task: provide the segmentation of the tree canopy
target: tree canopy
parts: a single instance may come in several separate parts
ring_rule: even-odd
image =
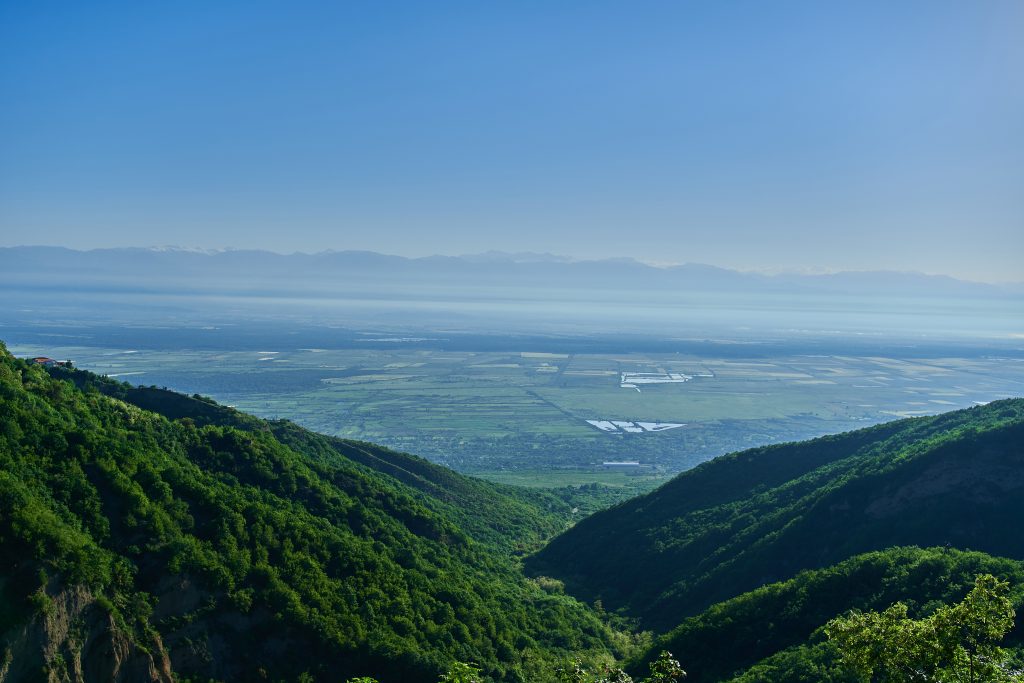
[[[842,662],[864,680],[881,683],[943,681],[970,683],[1024,680],[1023,676],[1008,665],[1008,654],[998,645],[1013,625],[1015,613],[1009,597],[1009,584],[990,575],[980,575],[969,594],[959,603],[941,607],[929,616],[919,619],[909,618],[906,604],[899,602],[880,612],[855,612],[831,621],[825,629],[828,638],[837,645]]]

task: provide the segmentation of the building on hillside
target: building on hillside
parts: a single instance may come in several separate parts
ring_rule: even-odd
[[[69,368],[73,367],[73,362],[70,360],[60,361],[47,357],[35,357],[29,360],[30,362],[47,367],[64,367]]]

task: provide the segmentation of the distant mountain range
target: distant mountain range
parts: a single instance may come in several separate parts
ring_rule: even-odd
[[[657,267],[628,258],[580,261],[550,254],[489,252],[475,255],[408,258],[365,251],[329,251],[313,254],[282,254],[250,250],[203,251],[174,248],[123,248],[80,251],[57,247],[0,247],[0,287],[11,289],[61,289],[148,292],[326,296],[398,291],[416,292],[423,286],[486,298],[525,288],[621,292],[648,291],[694,293],[981,298],[1024,298],[1024,283],[1000,285],[963,281],[947,276],[886,271],[767,275],[696,264]]]

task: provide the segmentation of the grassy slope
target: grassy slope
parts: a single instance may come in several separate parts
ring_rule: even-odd
[[[714,603],[767,583],[789,578],[801,570],[835,564],[855,554],[897,545],[950,545],[1024,558],[1024,538],[1014,531],[1024,516],[1024,400],[1010,400],[933,417],[905,420],[813,441],[755,449],[719,458],[682,475],[652,493],[589,517],[548,545],[528,563],[531,571],[562,578],[573,592],[590,600],[601,598],[606,608],[623,609],[657,629],[667,629]]]
[[[605,652],[612,636],[592,612],[572,599],[523,578],[511,551],[530,545],[565,522],[555,500],[541,500],[450,473],[411,456],[305,433],[292,425],[267,423],[196,399],[150,390],[131,390],[79,374],[77,387],[0,352],[0,574],[5,604],[1,634],[30,616],[41,572],[67,585],[84,585],[107,598],[111,611],[139,632],[160,632],[179,675],[217,679],[293,678],[305,671],[324,681],[371,673],[385,680],[430,681],[453,659],[478,662],[497,680],[541,680],[545,662],[570,651]],[[176,419],[138,408],[138,404],[164,411]]]

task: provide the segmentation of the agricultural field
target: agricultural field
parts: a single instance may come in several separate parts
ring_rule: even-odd
[[[901,417],[929,414],[1024,394],[1024,360],[1016,357],[891,357],[860,355],[799,354],[743,358],[732,352],[715,358],[683,353],[546,353],[527,348],[511,352],[404,348],[416,339],[379,340],[381,348],[268,348],[261,350],[160,350],[11,344],[13,354],[72,358],[79,367],[137,384],[162,386],[189,393],[199,393],[265,418],[286,418],[324,433],[371,441],[414,453],[463,471],[510,483],[553,487],[598,482],[613,486],[643,489],[715,455],[760,444],[789,441],[838,432]],[[618,460],[640,463],[626,471],[604,465]]]

